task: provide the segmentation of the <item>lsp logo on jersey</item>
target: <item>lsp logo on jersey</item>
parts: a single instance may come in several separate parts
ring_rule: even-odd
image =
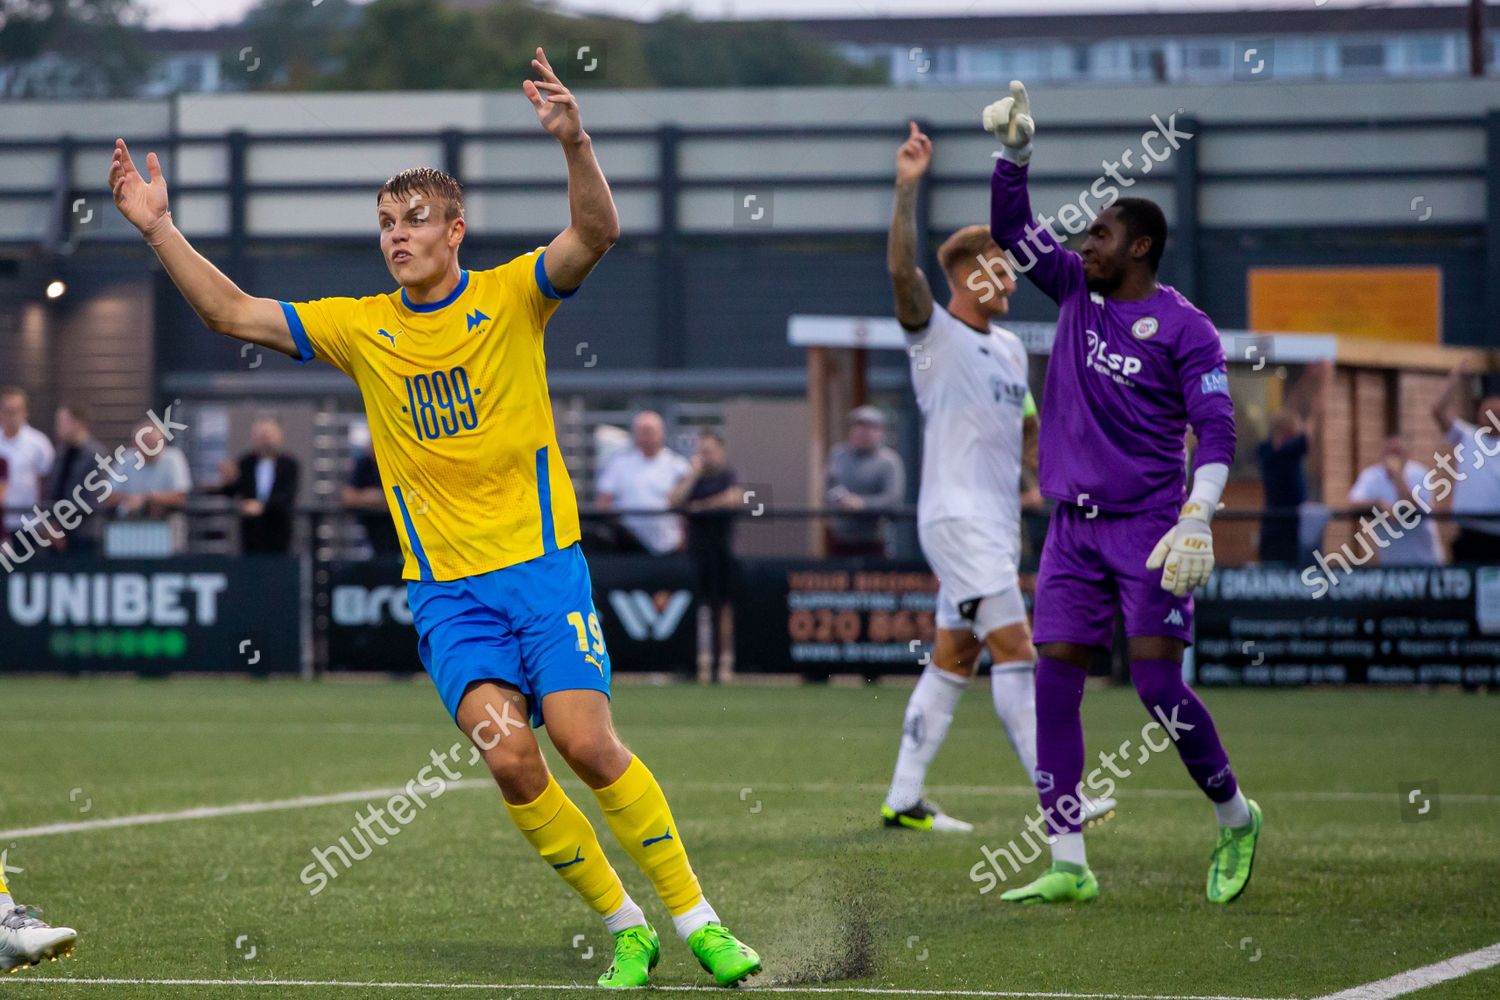
[[[1133,385],[1129,377],[1142,371],[1143,363],[1141,358],[1116,352],[1110,352],[1108,342],[1095,331],[1087,329],[1088,347],[1086,363],[1096,371],[1126,385]]]

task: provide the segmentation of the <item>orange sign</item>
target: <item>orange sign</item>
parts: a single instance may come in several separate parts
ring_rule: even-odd
[[[1329,333],[1430,344],[1440,343],[1442,320],[1442,272],[1440,267],[1395,267],[1327,268],[1254,267],[1248,275],[1249,328],[1257,332]]]

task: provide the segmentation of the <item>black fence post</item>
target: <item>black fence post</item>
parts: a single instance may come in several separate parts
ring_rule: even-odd
[[[441,139],[443,154],[444,171],[462,183],[462,174],[463,152],[465,137],[464,133],[457,129],[449,129],[441,132]]]
[[[1175,287],[1190,300],[1197,299],[1199,283],[1199,205],[1200,179],[1198,145],[1202,140],[1202,121],[1193,117],[1184,117],[1181,130],[1193,135],[1177,148],[1173,177],[1176,206],[1176,219],[1168,244],[1179,263],[1175,276]]]
[[[247,224],[248,194],[246,190],[248,135],[244,130],[231,130],[227,136],[229,220],[228,232],[229,248],[228,257],[230,274],[238,280],[242,279],[248,241]]]
[[[658,193],[659,220],[656,298],[658,319],[656,352],[657,366],[662,369],[682,368],[686,338],[679,268],[679,158],[680,130],[674,125],[663,125],[658,133],[658,146],[660,163]]]

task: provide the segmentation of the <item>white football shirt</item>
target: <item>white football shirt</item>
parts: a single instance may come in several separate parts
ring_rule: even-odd
[[[23,425],[15,437],[8,437],[0,431],[0,456],[6,460],[9,470],[9,487],[5,501],[7,511],[4,517],[4,525],[12,531],[20,529],[24,521],[28,523],[37,518],[30,510],[42,500],[41,489],[52,468],[55,457],[53,446],[45,434],[29,425]]]
[[[671,491],[691,470],[691,464],[686,458],[664,447],[649,459],[635,446],[614,456],[602,471],[596,485],[597,493],[612,496],[614,508],[638,511],[667,510]],[[675,513],[634,513],[620,516],[621,523],[633,533],[646,548],[656,554],[664,554],[681,548],[683,537],[681,518]]]
[[[982,334],[935,304],[927,328],[910,336],[908,350],[917,402],[923,415],[923,450],[918,509],[919,524],[949,518],[1000,519],[1008,526],[1019,526],[1024,413],[1028,394],[1028,368],[1025,347],[1015,334],[994,324]]]

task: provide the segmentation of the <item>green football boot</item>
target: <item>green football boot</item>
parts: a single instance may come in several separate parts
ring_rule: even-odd
[[[1048,870],[1030,884],[1002,893],[1002,901],[1017,902],[1024,904],[1089,902],[1097,898],[1099,894],[1099,883],[1091,870],[1086,867],[1066,862],[1055,862]]]
[[[717,983],[722,986],[731,986],[761,971],[762,964],[759,955],[752,949],[738,940],[719,923],[709,923],[692,933],[686,941],[703,969],[713,975]]]
[[[881,809],[882,822],[885,827],[927,831],[966,833],[972,832],[974,828],[972,824],[952,817],[946,814],[937,806],[925,800],[919,800],[914,806],[899,813],[883,803]]]
[[[658,935],[649,924],[628,928],[615,934],[615,945],[614,958],[610,966],[598,979],[598,985],[607,988],[637,988],[647,986],[651,972],[660,961],[660,948]]]
[[[1224,827],[1220,829],[1218,841],[1211,855],[1211,865],[1207,878],[1207,898],[1211,903],[1226,904],[1240,897],[1250,881],[1262,823],[1262,812],[1255,800],[1249,800],[1248,804],[1251,820],[1249,824],[1236,828]]]

